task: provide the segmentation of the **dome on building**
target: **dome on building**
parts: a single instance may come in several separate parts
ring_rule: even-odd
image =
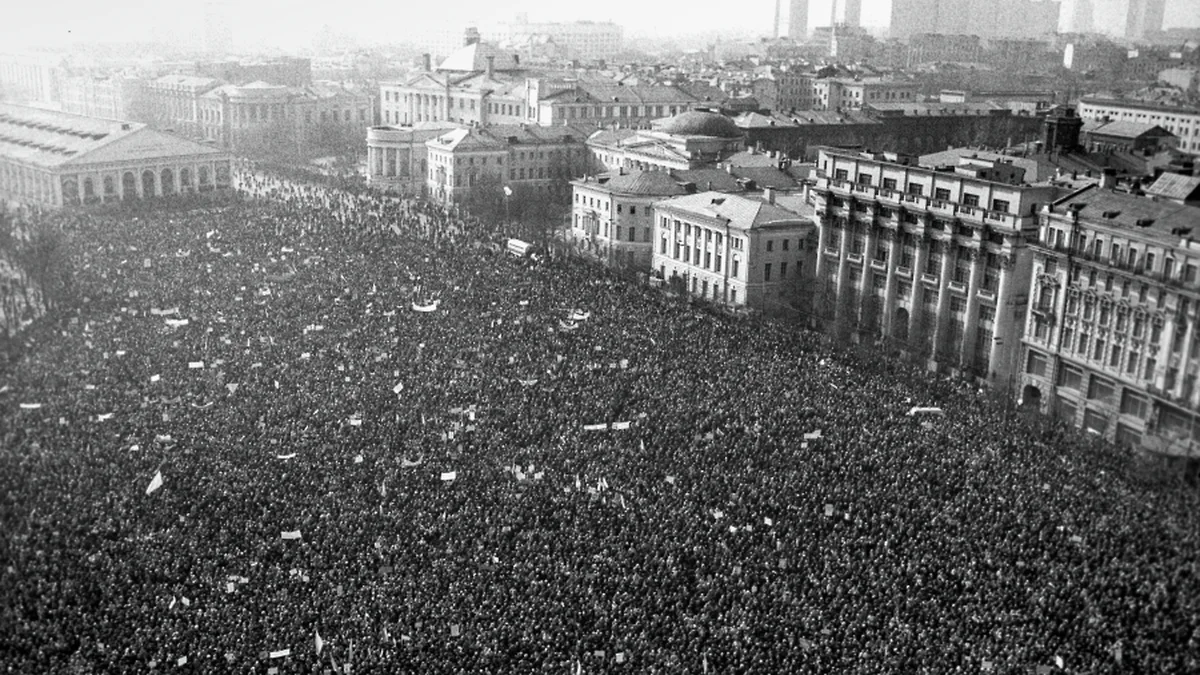
[[[744,133],[729,118],[717,113],[706,111],[695,110],[681,113],[658,123],[656,130],[662,132],[675,135],[709,136],[723,138],[734,138],[741,137]]]

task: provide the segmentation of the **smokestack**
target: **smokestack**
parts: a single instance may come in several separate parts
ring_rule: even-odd
[[[1100,179],[1100,189],[1115,189],[1117,183],[1116,176],[1116,171],[1113,169],[1107,168],[1103,170]]]
[[[773,35],[776,40],[780,37],[780,29],[779,29],[781,9],[782,0],[776,0],[773,29]]]
[[[422,56],[422,61],[423,71],[428,72],[432,72],[431,63],[431,54],[425,52]]]
[[[495,55],[487,55],[486,58],[486,75],[489,80],[493,79],[494,73],[494,69]]]

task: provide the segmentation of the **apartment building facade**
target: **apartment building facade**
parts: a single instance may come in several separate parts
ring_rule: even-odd
[[[1196,331],[1200,302],[1200,243],[1194,239],[1200,229],[1200,208],[1094,186],[1055,201],[1046,208],[1033,246],[1031,302],[1024,329],[1020,396],[1022,403],[1117,443],[1178,457],[1200,457],[1200,390],[1195,383],[1200,370],[1200,334]]]

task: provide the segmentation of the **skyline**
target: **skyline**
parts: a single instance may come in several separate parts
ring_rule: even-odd
[[[526,13],[531,21],[610,21],[622,25],[628,37],[662,37],[713,32],[715,27],[732,34],[770,35],[775,7],[774,0],[751,0],[738,6],[743,10],[732,18],[722,17],[718,24],[680,0],[668,0],[652,4],[627,0],[614,0],[601,6],[576,6],[532,0],[500,7],[482,0],[452,0],[441,5],[437,13],[418,10],[407,15],[391,10],[385,0],[369,0],[339,8],[335,16],[323,11],[301,12],[296,8],[317,5],[286,0],[244,0],[234,4],[233,32],[236,45],[287,48],[306,46],[325,27],[365,43],[400,42],[430,30],[511,21],[518,13]],[[39,3],[22,3],[10,12],[10,20],[0,30],[0,41],[20,47],[45,46],[54,47],[93,42],[129,42],[178,37],[199,24],[205,3],[171,0],[148,6],[137,0],[115,0],[102,6],[75,0],[51,0]],[[1164,27],[1200,27],[1200,5],[1193,0],[1167,0]],[[881,29],[888,25],[892,0],[862,0],[862,25]],[[814,0],[810,6],[809,27],[827,25],[831,0]]]

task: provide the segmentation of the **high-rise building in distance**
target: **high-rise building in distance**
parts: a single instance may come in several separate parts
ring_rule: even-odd
[[[797,41],[807,39],[808,29],[809,0],[790,0],[788,27],[788,37]]]

